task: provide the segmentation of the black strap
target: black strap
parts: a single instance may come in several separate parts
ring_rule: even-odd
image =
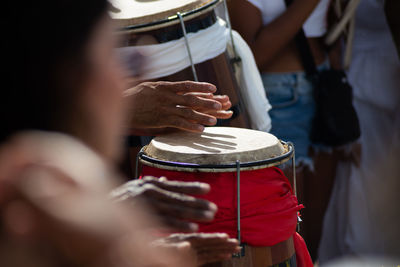
[[[300,57],[307,76],[314,78],[317,74],[318,73],[316,65],[307,39],[304,32],[303,28],[301,28],[299,32],[296,34],[295,38],[296,46],[300,53]],[[292,4],[293,0],[285,0],[286,6],[290,6]]]

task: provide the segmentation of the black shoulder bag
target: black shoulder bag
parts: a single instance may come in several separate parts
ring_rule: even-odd
[[[358,118],[352,102],[352,88],[348,81],[344,71],[330,69],[322,71],[318,71],[306,37],[302,28],[295,38],[297,48],[298,48],[303,66],[308,77],[313,82],[314,96],[316,104],[316,112],[313,121],[311,134],[310,138],[313,143],[331,146],[340,146],[357,140],[360,136],[360,128]],[[287,6],[289,6],[293,0],[285,0]]]

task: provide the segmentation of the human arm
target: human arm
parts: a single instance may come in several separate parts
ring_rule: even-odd
[[[290,44],[302,26],[319,2],[319,0],[295,0],[287,9],[284,13],[267,25],[263,25],[262,14],[258,8],[246,0],[236,0],[230,2],[230,11],[233,28],[239,32],[249,45],[255,57],[257,65],[261,67],[269,63],[279,52]]]

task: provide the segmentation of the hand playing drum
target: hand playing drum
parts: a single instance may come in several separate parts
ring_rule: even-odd
[[[195,260],[195,264],[198,266],[202,266],[205,264],[226,260],[231,258],[232,254],[241,251],[237,240],[229,238],[228,234],[214,233],[195,233],[193,234],[174,234],[162,239],[156,241],[152,243],[158,247],[168,248],[179,251],[186,250]]]
[[[124,92],[129,110],[128,127],[130,134],[151,135],[157,134],[165,131],[167,127],[197,132],[204,131],[204,125],[208,126],[212,126],[216,124],[218,119],[228,119],[232,116],[233,112],[227,110],[232,106],[228,96],[212,95],[216,92],[216,88],[213,84],[187,81],[181,82],[145,82]]]
[[[155,116],[163,122],[161,127],[171,127],[197,132],[202,131],[204,125],[209,126],[215,125],[215,118],[228,119],[221,124],[226,125],[245,128],[250,127],[249,120],[240,95],[238,82],[236,78],[227,48],[228,37],[226,25],[218,18],[216,10],[221,0],[149,1],[110,0],[112,7],[110,14],[116,27],[121,41],[117,51],[126,67],[128,79],[136,78],[142,81],[165,81],[176,82],[188,80],[209,82],[218,88],[217,94],[229,96],[234,114],[216,114],[221,108],[210,106],[205,101],[201,103],[191,96],[182,97],[187,92],[210,93],[202,82],[197,84],[204,88],[194,88],[195,83],[190,84],[185,82],[179,86],[172,85],[168,91],[176,93],[174,89],[182,89],[182,85],[186,85],[180,97],[170,98],[161,97],[161,101],[142,103],[142,108],[146,108],[149,116]],[[154,103],[162,106],[144,106],[148,103]],[[184,109],[176,109],[177,105],[185,107]],[[213,86],[211,94],[217,89]],[[153,110],[162,112],[154,114]],[[152,128],[161,128],[158,125]],[[178,11],[182,16],[177,16]],[[170,107],[166,110],[163,106]],[[212,116],[204,116],[205,113]]]
[[[153,242],[160,237],[152,234],[160,226],[155,218],[141,207],[133,207],[112,204],[106,196],[113,182],[111,177],[116,177],[97,164],[96,155],[74,139],[58,134],[33,132],[13,138],[6,146],[0,147],[0,236],[1,266],[100,266],[109,267],[113,266],[136,267],[152,266],[167,267],[196,267],[196,259],[192,253],[193,247],[189,246],[189,252],[168,249],[167,247],[154,247]],[[205,238],[207,243],[217,241],[232,244],[229,240],[217,236]],[[174,244],[182,244],[184,239]],[[69,168],[70,163],[76,168]]]
[[[198,230],[198,226],[194,223],[187,222],[189,221],[206,222],[212,221],[217,210],[216,205],[208,201],[190,196],[186,194],[195,195],[202,195],[208,193],[210,189],[208,184],[197,182],[189,182],[169,181],[165,178],[161,178],[145,177],[144,179],[131,181],[116,189],[112,193],[113,198],[119,201],[129,200],[135,203],[140,203],[143,201],[148,205],[154,209],[164,223],[176,230],[188,232],[193,232]]]

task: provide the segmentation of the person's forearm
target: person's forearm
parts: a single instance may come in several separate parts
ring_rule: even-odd
[[[342,52],[341,39],[338,39],[329,49],[328,54],[330,66],[333,69],[337,70],[341,70],[344,68],[342,60]]]
[[[330,65],[331,68],[337,70],[343,70],[345,66],[343,64],[343,52],[344,52],[342,48],[343,39],[340,35],[337,39],[333,44],[329,45],[327,45],[328,56]],[[337,14],[333,5],[332,4],[328,10],[327,22],[328,20],[328,28],[332,28],[337,23],[339,19]]]
[[[390,28],[393,39],[396,45],[399,58],[400,60],[400,16],[399,18],[398,13],[400,10],[400,3],[399,1],[391,0],[386,0],[385,3],[385,13],[387,20],[388,24]]]
[[[280,16],[269,24],[262,27],[262,28],[255,37],[255,39],[249,42],[251,48],[255,56],[256,60],[258,66],[262,66],[268,63],[280,50],[288,45],[293,39],[319,2],[318,0],[295,0],[291,6]]]

